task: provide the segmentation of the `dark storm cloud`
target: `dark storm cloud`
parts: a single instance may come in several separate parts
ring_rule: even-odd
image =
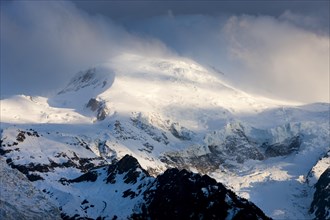
[[[221,16],[241,15],[243,14],[259,16],[263,15],[275,17],[279,17],[286,13],[288,16],[291,12],[292,17],[285,17],[297,25],[313,31],[320,32],[324,34],[329,34],[329,21],[330,17],[329,12],[330,5],[329,1],[315,0],[317,1],[299,0],[281,0],[277,1],[271,0],[259,0],[255,1],[251,0],[236,0],[232,1],[75,1],[76,6],[91,14],[100,14],[110,18],[124,25],[130,25],[132,21],[147,20],[154,17],[165,16],[170,14],[175,16],[186,15],[200,15],[216,17]]]
[[[244,1],[75,1],[75,4],[80,8],[93,14],[102,14],[117,20],[128,19],[138,19],[152,17],[167,14],[169,10],[176,15],[188,15],[195,14],[212,15],[210,16],[228,14],[230,15],[235,14],[265,15],[276,16],[281,15],[284,11],[289,10],[301,14],[315,14],[315,13],[329,16],[328,11],[329,1],[304,1],[306,0],[298,1],[260,1],[246,0]]]

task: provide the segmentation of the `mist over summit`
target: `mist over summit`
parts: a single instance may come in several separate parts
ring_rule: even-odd
[[[213,6],[219,8],[219,13],[212,13],[211,6],[201,5],[201,13],[185,13],[180,4],[164,6],[160,2],[154,14],[144,13],[142,9],[150,12],[149,4],[133,7],[125,4],[113,3],[103,6],[84,3],[60,2],[3,2],[1,9],[1,51],[3,55],[1,59],[1,90],[3,95],[10,95],[26,93],[33,95],[43,94],[48,95],[53,93],[70,79],[72,74],[100,63],[109,62],[113,57],[123,53],[132,53],[144,55],[187,57],[207,67],[213,67],[225,74],[227,81],[235,86],[252,93],[279,99],[298,101],[306,103],[320,101],[329,102],[329,35],[325,17],[329,15],[321,4],[299,5],[279,3],[272,11],[265,6],[260,7],[260,12],[247,4],[247,13],[229,14],[236,7],[229,4]],[[116,8],[120,11],[132,10],[118,19],[113,12]],[[244,7],[236,6],[238,12]],[[224,8],[229,8],[228,13],[224,12]]]

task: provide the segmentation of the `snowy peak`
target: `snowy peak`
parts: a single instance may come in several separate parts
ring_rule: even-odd
[[[133,157],[128,155],[125,155],[122,159],[115,164],[109,166],[107,170],[108,175],[107,179],[107,183],[115,183],[115,176],[119,174],[124,174],[125,172],[125,175],[123,179],[125,184],[135,184],[140,176],[141,174],[144,178],[145,177],[150,175],[141,167],[136,158]]]
[[[54,96],[48,99],[48,103],[51,107],[62,108],[69,108],[76,112],[80,113],[84,117],[88,120],[92,118],[96,117],[96,120],[104,120],[110,111],[107,107],[107,103],[100,98],[99,99],[99,95],[106,91],[111,87],[114,82],[115,78],[115,73],[109,65],[103,64],[86,70],[78,72],[70,81],[64,89],[63,89]],[[95,114],[91,114],[92,111]],[[96,121],[93,118],[92,121]]]
[[[312,193],[302,194],[312,186],[305,184],[305,177],[321,155],[329,150],[329,103],[320,103],[301,106],[251,95],[227,85],[219,74],[205,68],[193,61],[178,57],[150,57],[127,54],[117,56],[106,63],[78,73],[60,93],[50,98],[23,96],[16,96],[1,101],[1,138],[0,153],[9,165],[25,174],[39,190],[45,191],[58,205],[66,215],[72,217],[76,215],[87,218],[95,218],[106,215],[99,210],[111,210],[111,216],[125,219],[132,213],[143,216],[153,202],[144,203],[144,192],[160,193],[159,202],[169,206],[160,198],[164,197],[176,201],[169,195],[164,194],[166,190],[171,191],[172,183],[180,189],[182,181],[188,184],[195,176],[184,169],[208,175],[230,187],[239,195],[256,203],[270,216],[281,219],[300,219],[306,216],[312,200]],[[179,168],[164,173],[172,182],[157,192],[160,174],[170,168]],[[315,166],[313,183],[317,182],[324,169],[322,164],[328,164],[329,158]],[[206,191],[197,187],[191,182],[193,192]],[[274,194],[279,198],[273,202]],[[185,196],[188,191],[181,191]]]
[[[87,87],[90,87],[94,89],[105,89],[108,87],[110,87],[113,82],[114,74],[115,73],[112,73],[110,69],[100,68],[94,68],[96,67],[88,69],[85,71],[81,71],[76,74],[70,81],[66,87],[57,94],[62,94],[73,91],[78,91]]]
[[[255,114],[267,109],[278,107],[284,103],[264,98],[249,95],[225,83],[221,76],[212,70],[206,68],[191,60],[180,57],[152,57],[129,54],[122,54],[103,64],[78,73],[63,90],[49,100],[50,106],[65,108],[71,108],[94,122],[104,120],[115,113],[128,115],[134,112],[149,114],[155,112],[164,118],[170,118],[180,122],[183,126],[192,131],[197,130],[213,129],[235,116]]]
[[[122,54],[104,63],[80,72],[57,94],[49,98],[32,98],[37,101],[25,104],[24,109],[28,108],[28,114],[35,117],[27,117],[26,111],[20,111],[18,107],[11,105],[21,101],[16,97],[2,101],[1,115],[7,122],[14,121],[27,121],[37,123],[51,122],[56,123],[87,123],[104,120],[115,113],[128,115],[134,112],[141,112],[147,114],[155,112],[164,118],[170,118],[192,131],[196,130],[215,129],[233,117],[259,113],[265,110],[278,107],[285,103],[260,97],[252,96],[232,87],[225,83],[221,76],[212,70],[208,70],[194,61],[180,57],[152,57],[127,54]],[[13,116],[13,109],[17,114]]]

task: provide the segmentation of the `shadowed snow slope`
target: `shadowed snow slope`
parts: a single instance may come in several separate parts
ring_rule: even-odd
[[[42,192],[35,188],[31,182],[21,173],[16,170],[11,169],[6,163],[5,158],[0,158],[0,174],[1,178],[0,199],[0,219],[14,220],[19,219],[25,220],[32,219],[40,219],[51,220],[60,219],[60,212],[56,206],[50,202]]]

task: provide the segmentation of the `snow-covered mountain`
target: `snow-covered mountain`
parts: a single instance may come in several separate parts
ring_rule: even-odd
[[[314,218],[315,212],[309,214],[314,192],[314,185],[329,166],[329,157],[325,157],[319,162],[319,158],[329,151],[330,138],[329,133],[329,103],[317,103],[305,105],[275,100],[246,93],[229,85],[215,70],[206,68],[191,60],[177,57],[160,58],[128,54],[122,54],[108,62],[80,72],[57,94],[51,97],[35,97],[20,95],[1,100],[1,144],[0,153],[9,165],[26,175],[36,188],[45,192],[49,199],[61,208],[62,217],[83,216],[94,218],[109,215],[124,218],[134,213],[142,218],[150,206],[145,206],[144,212],[136,212],[138,204],[152,204],[152,200],[142,197],[155,193],[145,188],[165,175],[174,172],[183,175],[181,171],[165,171],[170,168],[184,169],[209,176],[222,183],[240,196],[253,202],[269,216],[276,219],[295,219]],[[137,159],[139,163],[141,175],[145,175],[138,183],[127,186],[123,183],[123,173],[116,174],[114,178],[119,178],[117,183],[108,185],[106,180],[110,174],[105,170],[117,163],[128,154]],[[111,204],[111,212],[105,207],[104,202]],[[235,209],[241,205],[230,202],[235,204],[231,207]],[[107,196],[107,201],[99,198],[103,196]],[[116,196],[116,191],[125,197]],[[141,184],[145,184],[141,189],[137,189]],[[90,177],[95,181],[87,181]],[[194,175],[188,172],[184,175]]]

